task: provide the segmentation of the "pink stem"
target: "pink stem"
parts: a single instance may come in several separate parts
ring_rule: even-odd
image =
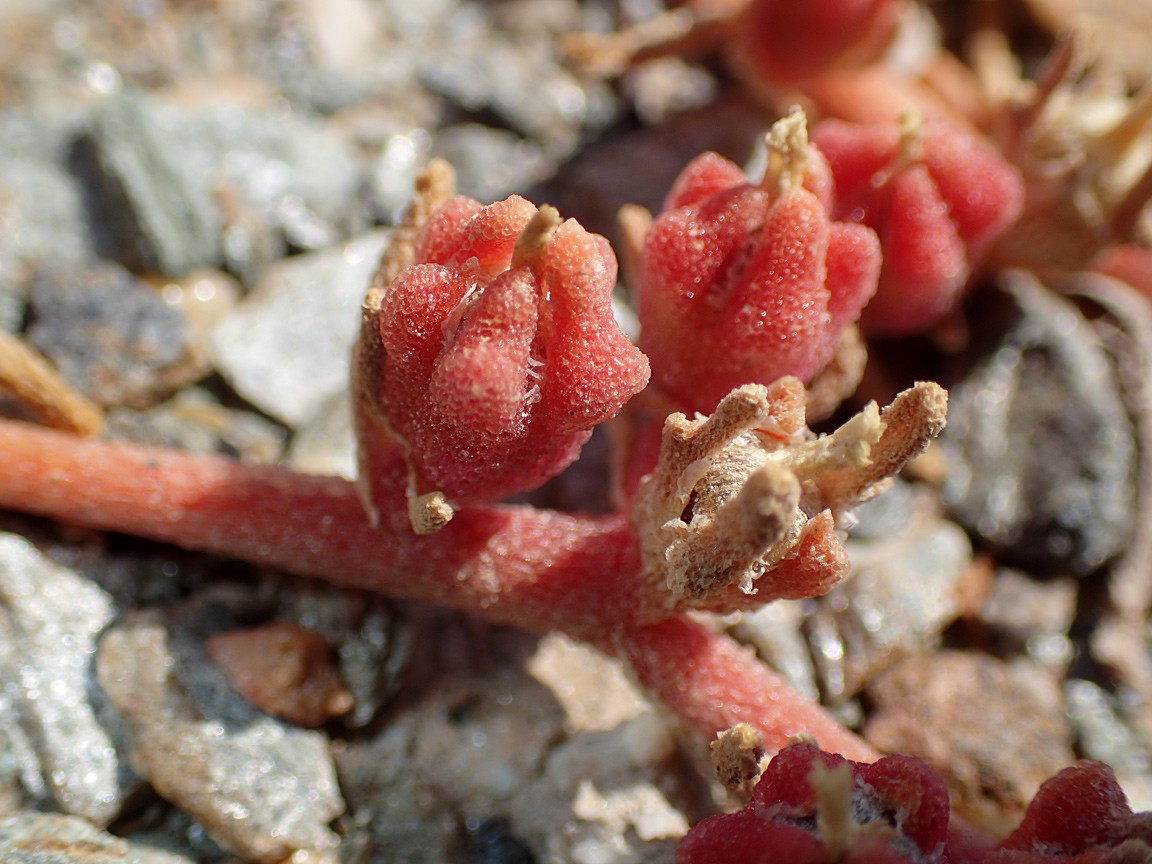
[[[747,722],[760,730],[769,753],[784,747],[790,736],[803,731],[814,736],[822,750],[838,753],[854,761],[871,762],[880,757],[867,743],[840,725],[816,703],[797,694],[778,674],[730,638],[684,616],[649,624],[630,627],[623,632],[621,654],[629,657],[639,681],[656,692],[677,715],[709,737],[740,722]]]
[[[371,526],[352,484],[340,479],[301,475],[283,469],[243,465],[231,460],[89,440],[12,421],[0,421],[0,507],[34,513],[94,528],[122,532],[398,597],[436,602],[538,633],[560,630],[631,660],[639,679],[691,725],[709,735],[743,720],[760,727],[770,748],[777,749],[795,732],[808,731],[825,747],[858,761],[871,761],[878,755],[817,705],[792,691],[774,672],[728,638],[684,617],[664,617],[659,598],[643,590],[638,553],[626,517],[594,518],[509,506],[463,508],[439,534],[419,537],[410,532],[402,512],[385,513],[383,527]]]
[[[488,619],[540,633],[559,628],[585,639],[601,636],[605,622],[626,616],[627,586],[635,584],[638,559],[625,519],[573,516],[523,507],[475,507],[464,510],[440,533],[419,538],[406,526],[372,527],[351,484],[341,479],[303,475],[274,467],[248,466],[226,459],[88,440],[16,422],[0,421],[0,506],[100,529],[127,533],[403,598],[420,599],[473,611]]]

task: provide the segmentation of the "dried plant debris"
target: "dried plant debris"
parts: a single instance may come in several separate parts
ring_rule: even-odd
[[[1087,32],[1096,44],[1107,47],[1109,60],[1123,69],[1130,82],[1137,84],[1152,80],[1152,7],[1147,2],[1127,0],[1025,0],[1029,9],[1043,25],[1055,32],[1073,27]]]
[[[985,357],[953,390],[948,425],[940,441],[951,468],[942,494],[958,521],[993,545],[1006,560],[1047,570],[1057,566],[1084,575],[1122,551],[1133,530],[1135,444],[1133,428],[1121,398],[1120,388],[1104,346],[1077,308],[1022,271],[1012,271],[1003,279],[1004,295],[1014,307],[1010,329],[996,341]]]
[[[720,733],[710,744],[710,754],[712,765],[721,784],[730,792],[748,795],[761,773],[761,761],[766,754],[763,738],[759,732],[746,723],[742,723]]]
[[[1146,84],[1134,97],[1116,68],[1116,57],[1091,36],[1090,24],[1062,34],[1034,84],[1008,75],[1003,88],[1009,95],[1005,102],[1000,133],[1001,146],[1023,174],[1027,195],[1023,214],[995,251],[1000,264],[1081,269],[1108,244],[1149,243],[1152,215],[1147,206],[1152,188],[1152,89]],[[1001,58],[1018,71],[1020,62],[1006,51]]]
[[[940,386],[923,381],[898,396],[883,412],[874,402],[830,435],[815,437],[804,423],[804,390],[798,379],[788,376],[770,386],[744,385],[723,399],[711,416],[690,421],[680,412],[667,418],[658,466],[642,483],[633,511],[648,574],[665,582],[672,597],[700,608],[729,609],[749,605],[738,600],[764,590],[755,606],[772,599],[810,596],[822,592],[773,570],[787,559],[806,554],[819,561],[825,591],[847,570],[842,548],[832,533],[833,522],[890,485],[891,479],[909,459],[920,454],[942,427],[948,398]]]

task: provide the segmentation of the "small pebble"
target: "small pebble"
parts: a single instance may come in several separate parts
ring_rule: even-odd
[[[30,341],[51,361],[66,380],[92,399],[105,406],[149,407],[182,386],[203,377],[208,371],[205,359],[191,346],[188,327],[181,313],[166,303],[161,294],[120,267],[107,263],[84,269],[45,267],[33,283],[30,298],[31,325],[26,333]]]
[[[925,760],[945,776],[955,813],[994,836],[1005,836],[1016,824],[1041,783],[1076,760],[1071,748],[1071,730],[1063,713],[1063,701],[1056,678],[1031,661],[1024,660],[1009,664],[984,654],[947,651],[907,658],[874,683],[867,692],[876,709],[864,726],[864,737],[882,752],[911,754]]]
[[[160,611],[153,609],[128,613],[102,637],[96,661],[97,678],[125,723],[133,767],[166,799],[194,816],[221,846],[248,861],[273,864],[302,851],[334,864],[337,839],[326,825],[345,809],[331,764],[327,740],[320,734],[291,727],[255,710],[229,689],[209,660],[186,644],[190,634],[172,636]],[[177,618],[183,628],[196,625],[196,610],[184,609]]]
[[[272,715],[304,727],[318,727],[331,718],[348,712],[353,706],[353,696],[343,687],[333,661],[331,648],[321,636],[287,622],[275,622],[259,627],[229,631],[213,637],[206,644],[207,653],[223,670],[231,686],[255,706]]]
[[[98,635],[117,613],[110,596],[92,582],[44,557],[23,537],[0,533],[0,715],[3,719],[7,768],[15,768],[25,795],[31,799],[104,826],[117,816],[125,796],[135,784],[114,745],[115,725],[103,714],[104,702],[95,685],[92,666]]]
[[[211,351],[217,367],[237,392],[265,412],[294,428],[314,419],[329,401],[347,388],[351,347],[360,323],[360,305],[387,241],[387,232],[377,231],[338,247],[285,259],[272,267],[245,301],[216,327],[211,338]]]
[[[951,468],[942,494],[958,521],[988,541],[1007,562],[1050,571],[1054,567],[1068,568],[1076,575],[1087,574],[1118,553],[1131,536],[1135,496],[1133,430],[1104,346],[1074,304],[1050,291],[1030,275],[1017,271],[1007,276],[1003,301],[1011,308],[994,313],[1013,321],[1008,331],[993,344],[981,363],[950,391],[948,422],[939,442]]]
[[[6,864],[196,864],[193,859],[140,843],[133,843],[99,830],[81,818],[30,811],[0,822],[0,859]]]

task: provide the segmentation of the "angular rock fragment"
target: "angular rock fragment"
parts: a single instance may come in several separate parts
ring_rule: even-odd
[[[210,345],[216,366],[240,394],[266,412],[294,427],[312,419],[327,401],[347,388],[350,350],[359,325],[361,300],[387,240],[387,234],[377,231],[341,247],[286,259],[271,268],[247,299],[215,329]]]
[[[7,864],[193,864],[192,859],[142,844],[132,843],[99,830],[81,818],[34,812],[27,812],[0,822],[0,859]]]
[[[128,767],[122,763],[101,715],[99,702],[91,701],[94,688],[92,664],[98,635],[116,613],[111,598],[93,583],[45,558],[22,537],[0,533],[0,718],[8,758],[16,762],[24,795],[65,812],[81,816],[97,824],[106,824],[118,815],[124,795],[133,784]]]
[[[353,697],[343,686],[333,662],[330,646],[320,635],[280,620],[262,626],[227,631],[210,639],[206,645],[209,655],[224,671],[232,687],[256,707],[274,716],[304,727],[318,727],[332,717],[346,713],[353,707]]]
[[[205,361],[189,344],[189,332],[181,314],[166,303],[158,293],[115,264],[106,263],[85,269],[46,268],[40,271],[29,294],[32,323],[27,332],[28,339],[52,361],[64,378],[93,400],[105,406],[148,407],[179,387],[201,377],[208,371]]]
[[[194,182],[175,155],[179,142],[166,134],[156,120],[152,105],[137,93],[126,93],[111,97],[103,104],[79,154],[83,173],[90,175],[98,224],[106,234],[106,240],[115,259],[136,272],[158,272],[177,277],[197,266],[215,264],[221,255],[219,217],[206,188]]]
[[[923,759],[943,774],[948,784],[954,812],[995,836],[1006,834],[1015,824],[1042,782],[1075,760],[1071,747],[1071,735],[1057,683],[1032,662],[1005,663],[986,655],[950,651],[909,658],[880,678],[867,692],[877,709],[864,727],[865,738],[883,752],[908,754]]]
[[[1016,270],[1005,279],[1005,293],[1012,308],[1010,329],[992,347],[984,360],[952,391],[948,423],[940,442],[951,466],[943,494],[958,521],[990,542],[1006,561],[1043,569],[1063,566],[1081,575],[1094,569],[1123,549],[1133,529],[1135,448],[1132,427],[1103,346],[1074,305],[1044,288],[1035,278]]]
[[[94,240],[85,206],[82,184],[68,169],[68,152],[71,143],[87,121],[88,111],[78,106],[65,107],[35,103],[18,108],[8,105],[0,115],[0,187],[0,297],[0,329],[16,333],[21,327],[28,286],[36,268],[47,262],[81,264],[95,257]]]
[[[961,584],[971,560],[971,547],[965,533],[955,524],[941,518],[933,495],[926,490],[898,487],[903,505],[884,502],[889,492],[860,507],[866,525],[871,520],[872,512],[891,507],[900,511],[902,528],[896,533],[866,541],[849,538],[844,547],[853,566],[848,576],[824,597],[818,599],[804,626],[822,691],[833,704],[849,699],[881,672],[905,655],[930,649],[939,642],[939,633],[961,613]]]
[[[185,610],[178,633],[171,632],[160,611],[131,612],[102,638],[97,659],[97,678],[125,722],[133,767],[165,798],[195,817],[221,846],[256,864],[273,864],[304,850],[310,861],[333,861],[337,838],[326,825],[344,810],[325,738],[317,733],[292,728],[253,709],[227,687],[222,674],[195,650],[191,630],[203,625]]]

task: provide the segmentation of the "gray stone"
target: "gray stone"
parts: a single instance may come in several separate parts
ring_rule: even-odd
[[[223,182],[231,186],[245,203],[287,231],[289,241],[302,248],[318,248],[336,240],[336,226],[348,212],[362,182],[361,166],[347,141],[318,120],[304,114],[227,103],[191,110],[168,104],[157,109],[157,124],[175,140],[186,171],[208,188]],[[312,220],[312,228],[301,224],[301,218]]]
[[[579,141],[580,131],[590,119],[589,97],[584,87],[558,64],[552,45],[547,39],[511,38],[490,29],[479,6],[463,7],[446,24],[441,38],[430,44],[421,62],[420,79],[425,86],[470,111],[492,110],[522,135],[540,142],[548,156],[560,158],[571,154]]]
[[[37,267],[48,261],[75,264],[91,260],[95,255],[82,186],[67,169],[71,143],[88,121],[84,110],[31,107],[0,111],[0,186],[0,329],[16,333],[22,325],[27,289]]]
[[[389,135],[381,144],[379,155],[372,165],[369,190],[373,207],[378,218],[386,224],[393,225],[399,223],[412,197],[416,177],[426,161],[433,136],[426,130],[417,128]]]
[[[468,124],[441,129],[434,138],[432,154],[445,159],[456,168],[458,191],[485,203],[500,200],[515,192],[523,193],[528,188],[552,174],[556,167],[555,162],[545,156],[538,146],[509,132],[477,124]]]
[[[1026,566],[1066,566],[1078,575],[1091,571],[1124,548],[1131,533],[1135,499],[1133,430],[1104,348],[1075,305],[1044,288],[1034,277],[1016,270],[1005,280],[1006,294],[1015,309],[1011,328],[993,347],[986,359],[950,392],[948,425],[940,439],[950,467],[943,495],[960,522],[996,546],[1004,560]]]
[[[313,418],[300,428],[294,436],[285,463],[298,472],[327,476],[340,476],[353,481],[358,473],[356,450],[353,431],[350,399],[347,391],[337,394],[324,405]]]
[[[92,665],[98,635],[116,613],[111,598],[93,583],[45,558],[26,539],[5,533],[0,538],[0,710],[9,759],[16,758],[25,793],[65,812],[83,816],[98,824],[106,824],[118,814],[125,791],[133,783],[99,714],[100,703],[90,698],[94,685]]]
[[[460,5],[459,0],[426,0],[420,3],[412,3],[407,0],[380,0],[379,5],[389,27],[397,35],[407,39],[426,37],[433,33]]]
[[[249,861],[271,864],[299,853],[303,861],[334,862],[337,839],[326,825],[344,809],[324,735],[289,726],[256,710],[228,687],[221,671],[207,660],[201,640],[211,609],[205,606],[174,609],[167,618],[157,610],[129,613],[101,639],[97,660],[97,677],[125,722],[133,766],[166,799],[195,817],[221,846]]]
[[[109,263],[79,270],[52,267],[42,270],[33,284],[29,301],[34,321],[27,333],[29,340],[48,357],[67,380],[88,396],[105,406],[126,405],[145,408],[179,387],[207,373],[206,363],[189,347],[187,327],[179,311],[169,306],[158,293],[120,267]]]
[[[215,329],[210,343],[215,365],[239,394],[267,413],[295,428],[312,419],[333,397],[347,389],[350,350],[359,326],[360,304],[387,240],[387,232],[374,232],[338,248],[286,259],[272,268],[244,303]]]
[[[1074,648],[1067,635],[1077,612],[1078,597],[1077,582],[1072,577],[1035,579],[1020,571],[1000,567],[995,573],[991,589],[985,598],[979,613],[980,620],[991,628],[990,636],[1002,651],[1013,652],[1026,651],[1038,660],[1050,659],[1065,662],[1071,658]]]
[[[350,742],[335,753],[342,785],[354,807],[350,821],[357,827],[347,844],[361,852],[358,857],[348,856],[353,860],[385,860],[392,864],[438,864],[453,860],[462,828],[450,795],[436,787],[423,777],[421,767],[410,755],[416,731],[414,724],[400,722],[391,725],[372,740]]]
[[[197,266],[215,264],[221,257],[219,216],[206,187],[188,172],[179,157],[179,140],[158,124],[151,104],[139,94],[126,92],[109,98],[99,110],[87,141],[88,151],[82,162],[90,175],[101,226],[114,258],[129,268],[140,272],[158,271],[175,278]]]
[[[283,428],[250,411],[225,408],[207,391],[196,388],[185,388],[169,401],[145,412],[117,409],[106,416],[106,429],[109,436],[141,445],[170,447],[193,453],[230,455],[248,464],[276,464],[283,455],[287,434]]]
[[[78,185],[62,168],[39,160],[9,156],[0,162],[0,329],[15,333],[22,323],[27,288],[37,268],[44,263],[77,264],[91,260],[94,253],[81,193]]]
[[[824,597],[813,601],[814,611],[804,624],[823,693],[833,705],[851,697],[871,679],[901,656],[934,647],[942,630],[960,613],[960,584],[971,562],[972,550],[966,534],[958,526],[939,517],[935,507],[935,496],[924,488],[907,497],[903,532],[870,542],[849,539],[844,546],[853,567],[848,576]]]
[[[0,859],[7,864],[195,864],[193,859],[142,844],[129,842],[99,830],[81,818],[42,813],[27,812],[0,822]]]
[[[666,123],[611,136],[584,149],[551,180],[533,194],[532,199],[550,202],[565,216],[576,218],[588,230],[605,235],[615,242],[617,213],[624,204],[638,204],[658,213],[669,188],[685,165],[703,151],[713,150],[741,165],[762,141],[766,123],[762,109],[728,96],[704,108],[676,115]]]

